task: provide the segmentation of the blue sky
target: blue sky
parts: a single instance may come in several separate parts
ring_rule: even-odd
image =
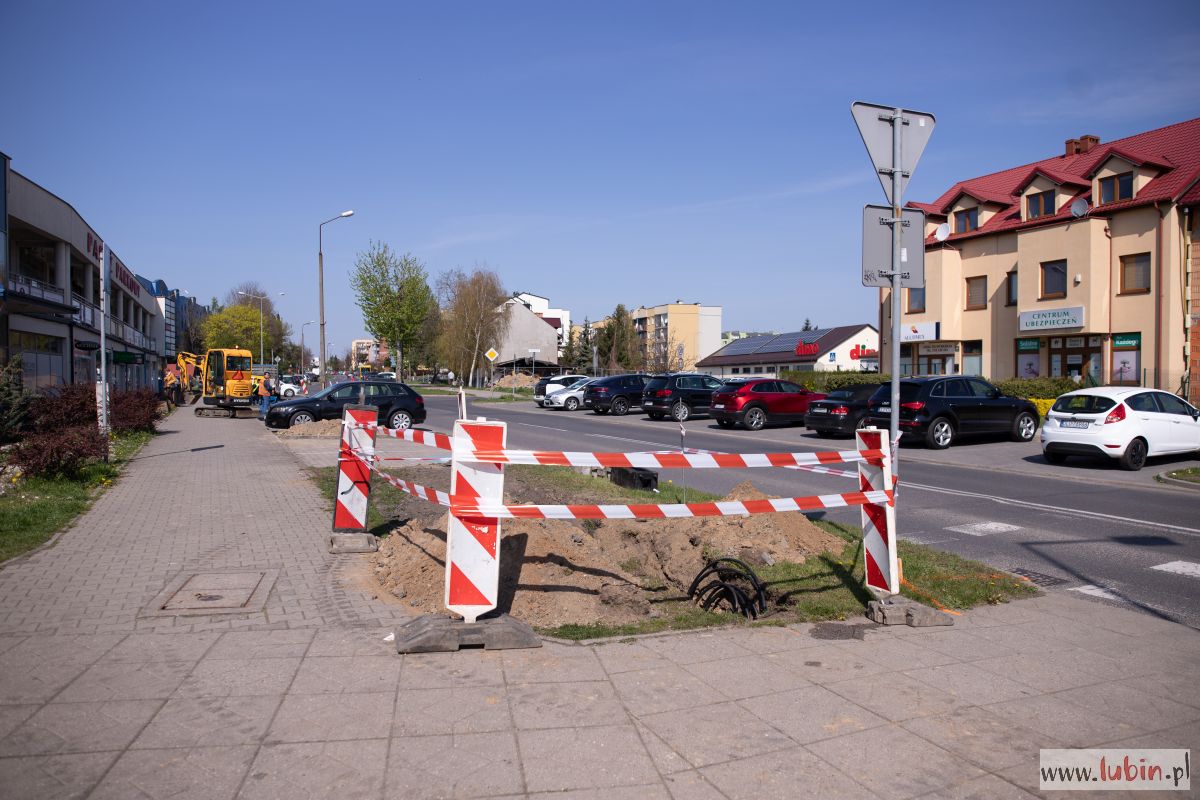
[[[848,110],[852,100],[891,103],[933,113],[939,122],[905,198],[930,201],[955,181],[1053,155],[1065,139],[1092,132],[1105,141],[1200,115],[1200,32],[1193,3],[1161,2],[1075,4],[905,4],[894,49],[883,34],[889,4],[771,2],[195,3],[4,0],[0,68],[5,80],[0,145],[18,171],[71,202],[134,270],[207,300],[248,278],[285,295],[278,307],[293,326],[317,316],[317,224],[348,208],[357,215],[325,227],[327,338],[337,353],[364,330],[346,275],[372,238],[419,257],[432,273],[487,264],[511,290],[541,294],[579,319],[603,317],[620,301],[631,307],[679,300],[724,306],[723,328],[793,330],[808,317],[824,326],[876,321],[875,292],[860,286],[861,207],[883,197]]]

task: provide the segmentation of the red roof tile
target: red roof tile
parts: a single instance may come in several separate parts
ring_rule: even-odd
[[[1077,197],[1090,198],[1090,176],[1109,156],[1116,155],[1134,162],[1157,167],[1164,171],[1149,182],[1133,199],[1104,205],[1101,209],[1105,212],[1164,201],[1173,201],[1183,192],[1190,199],[1196,191],[1191,185],[1200,169],[1200,117],[1093,147],[1088,153],[1062,155],[956,183],[931,204],[907,203],[930,213],[944,213],[962,193],[991,202],[1002,202],[1006,207],[975,231],[952,235],[950,239],[969,238],[1027,226],[1031,227],[1069,219],[1071,202]],[[1068,201],[1060,204],[1058,214],[1022,222],[1019,193],[1034,170],[1041,171],[1064,186],[1081,189]]]

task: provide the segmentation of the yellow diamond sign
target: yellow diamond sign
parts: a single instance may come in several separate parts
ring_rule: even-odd
[[[494,348],[490,348],[485,354],[490,362],[494,362],[499,354]]]

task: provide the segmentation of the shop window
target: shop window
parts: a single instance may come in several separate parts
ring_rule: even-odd
[[[975,310],[986,309],[987,305],[987,277],[985,276],[966,278],[967,299],[966,306],[966,310]]]
[[[1114,334],[1112,340],[1110,382],[1115,385],[1129,385],[1136,386],[1141,384],[1140,363],[1141,333],[1128,333],[1126,334]]]
[[[923,313],[926,309],[926,293],[925,288],[911,288],[907,290],[907,308],[906,313]]]
[[[1120,294],[1144,294],[1150,292],[1151,266],[1150,253],[1143,253],[1121,257],[1121,271]]]
[[[962,374],[966,375],[983,376],[982,344],[982,340],[972,340],[970,341],[964,341],[962,345]]]
[[[1129,172],[1100,179],[1099,183],[1100,189],[1101,205],[1131,199],[1133,195],[1133,172]]]
[[[1006,306],[1014,306],[1018,304],[1018,274],[1016,269],[1006,274]]]
[[[1040,351],[1041,343],[1039,339],[1033,338],[1015,339],[1016,357],[1016,378],[1035,378],[1040,376],[1041,366]]]
[[[900,346],[900,376],[907,376],[912,375],[912,368],[913,348],[911,344],[902,344]]]
[[[978,229],[978,207],[967,209],[955,212],[955,233],[963,233],[973,231]]]
[[[1041,263],[1041,289],[1040,300],[1053,299],[1066,297],[1067,291],[1067,260],[1062,260]]]
[[[1052,216],[1055,212],[1055,192],[1052,190],[1029,195],[1027,199],[1027,219],[1033,219],[1045,216]]]

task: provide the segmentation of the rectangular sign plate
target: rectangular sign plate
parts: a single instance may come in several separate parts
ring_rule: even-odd
[[[863,286],[891,287],[889,274],[892,269],[892,226],[886,222],[892,218],[892,208],[885,206],[869,205],[864,208],[862,253],[863,261]],[[920,288],[925,286],[924,268],[925,212],[914,209],[902,209],[901,261],[900,266],[902,287]]]

